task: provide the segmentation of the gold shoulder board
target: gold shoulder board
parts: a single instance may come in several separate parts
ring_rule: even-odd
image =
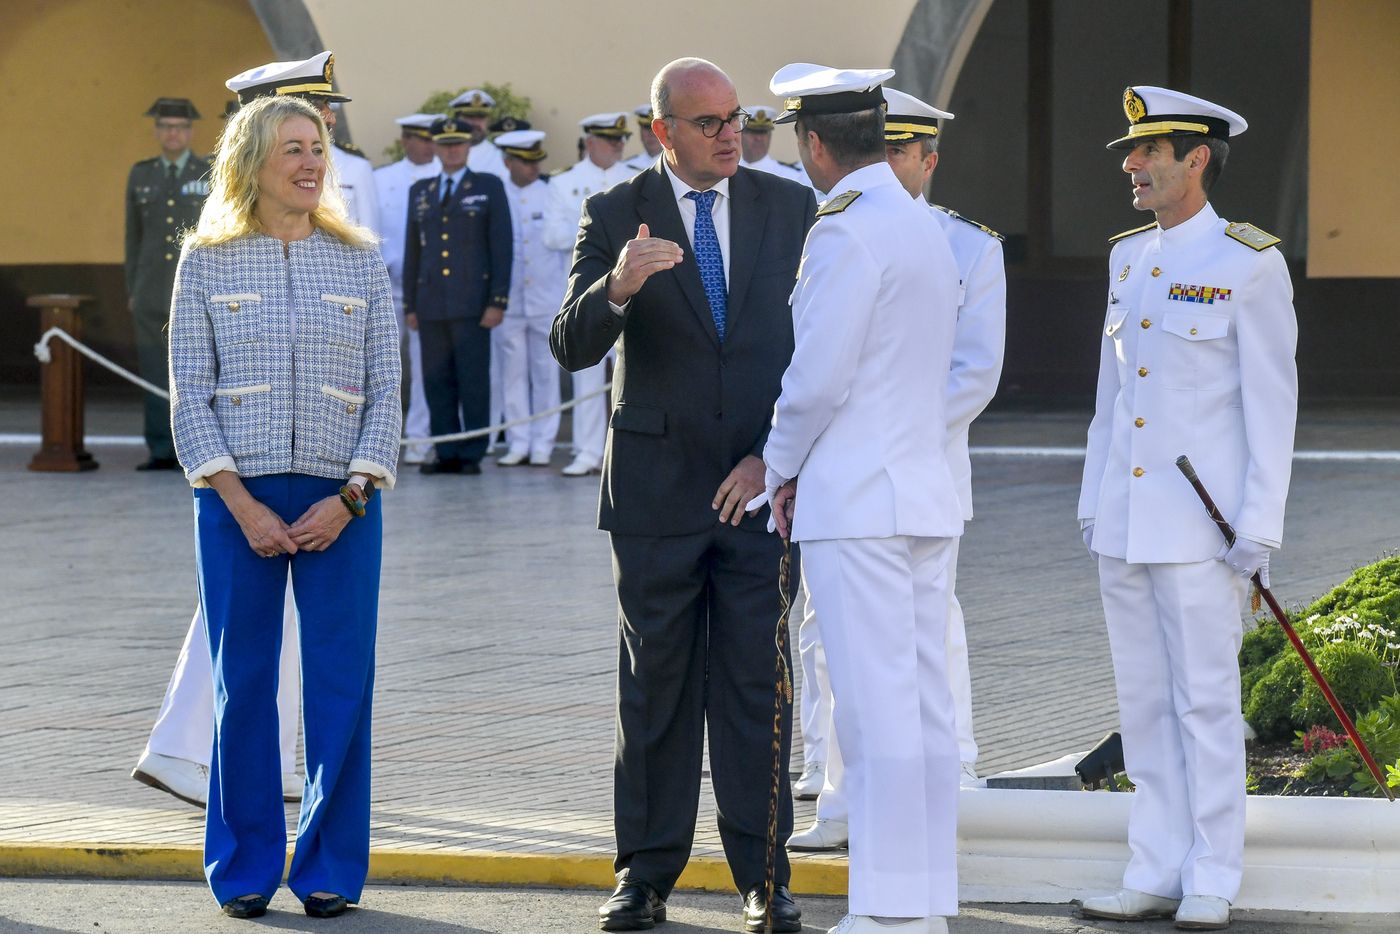
[[[941,205],[933,205],[933,207],[938,210],[957,220],[959,220],[980,230],[984,233],[1000,241],[1005,241],[1004,237],[996,231],[982,224],[962,215],[956,211]]]
[[[1108,243],[1113,243],[1131,236],[1156,228],[1158,224],[1154,222],[1116,234],[1108,238]]]
[[[852,190],[831,198],[815,213],[818,218],[841,213],[859,198],[862,192]]]
[[[1247,222],[1228,223],[1224,233],[1229,237],[1257,251],[1262,251],[1280,243],[1281,239]]]
[[[356,145],[352,142],[335,140],[334,145],[341,150],[354,155],[364,157],[363,151]]]
[[[570,170],[571,166],[563,166],[555,169],[547,173],[548,176],[553,177],[561,175]]]

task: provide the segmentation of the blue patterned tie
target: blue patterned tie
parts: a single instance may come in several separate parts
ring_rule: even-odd
[[[694,253],[719,340],[725,340],[727,308],[727,291],[722,252],[714,225],[712,211],[717,194],[713,189],[703,192],[690,191],[684,196],[697,204],[693,241]]]

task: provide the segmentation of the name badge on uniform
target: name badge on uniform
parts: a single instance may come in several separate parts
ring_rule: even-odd
[[[484,194],[475,194],[462,197],[459,202],[460,206],[467,207],[480,202],[489,200],[488,196]]]
[[[1193,303],[1212,304],[1217,301],[1223,302],[1230,300],[1232,290],[1224,288],[1194,285],[1184,285],[1180,283],[1171,283],[1168,299]]]

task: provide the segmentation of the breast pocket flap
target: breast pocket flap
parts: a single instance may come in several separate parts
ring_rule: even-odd
[[[1121,326],[1128,315],[1130,309],[1125,305],[1117,304],[1110,307],[1107,318],[1105,333],[1108,337],[1114,335]]]
[[[664,435],[666,426],[666,413],[660,409],[621,402],[615,408],[610,421],[611,427],[615,429],[651,435]]]
[[[1190,341],[1203,341],[1223,338],[1229,333],[1230,318],[1211,315],[1190,315],[1177,313],[1166,316],[1163,322],[1164,331]]]

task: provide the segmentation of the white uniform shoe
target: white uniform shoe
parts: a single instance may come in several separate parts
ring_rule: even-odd
[[[529,455],[525,452],[509,452],[497,459],[497,466],[508,467],[518,466],[526,463]]]
[[[287,802],[298,802],[302,800],[304,789],[304,779],[300,774],[292,772],[282,774],[282,788],[283,800]]]
[[[578,455],[561,471],[562,475],[572,477],[579,477],[599,473],[600,465],[584,455]]]
[[[1153,895],[1139,891],[1125,888],[1112,895],[1100,896],[1084,899],[1079,912],[1082,917],[1124,921],[1142,920],[1173,917],[1177,911],[1178,900]]]
[[[1175,915],[1175,926],[1180,929],[1191,930],[1219,930],[1228,928],[1230,924],[1230,904],[1226,899],[1214,896],[1194,895],[1187,895],[1181,901]]]
[[[792,791],[794,799],[801,800],[815,800],[820,794],[825,782],[825,763],[816,762],[807,765],[799,778],[793,785]]]
[[[946,919],[941,916],[914,919],[898,924],[881,924],[869,916],[847,914],[836,926],[828,930],[827,934],[905,934],[947,934],[948,930]]]
[[[207,766],[185,759],[162,755],[146,751],[140,758],[131,775],[133,779],[201,808],[206,807],[209,781],[209,770]]]
[[[787,842],[787,849],[794,851],[819,851],[843,849],[847,847],[849,838],[848,822],[819,818],[805,831],[793,834]]]
[[[529,458],[529,466],[534,467],[546,467],[550,466],[551,460],[551,452],[533,452]]]
[[[404,447],[403,461],[408,464],[420,464],[428,462],[431,458],[432,454],[432,445],[415,444]]]

